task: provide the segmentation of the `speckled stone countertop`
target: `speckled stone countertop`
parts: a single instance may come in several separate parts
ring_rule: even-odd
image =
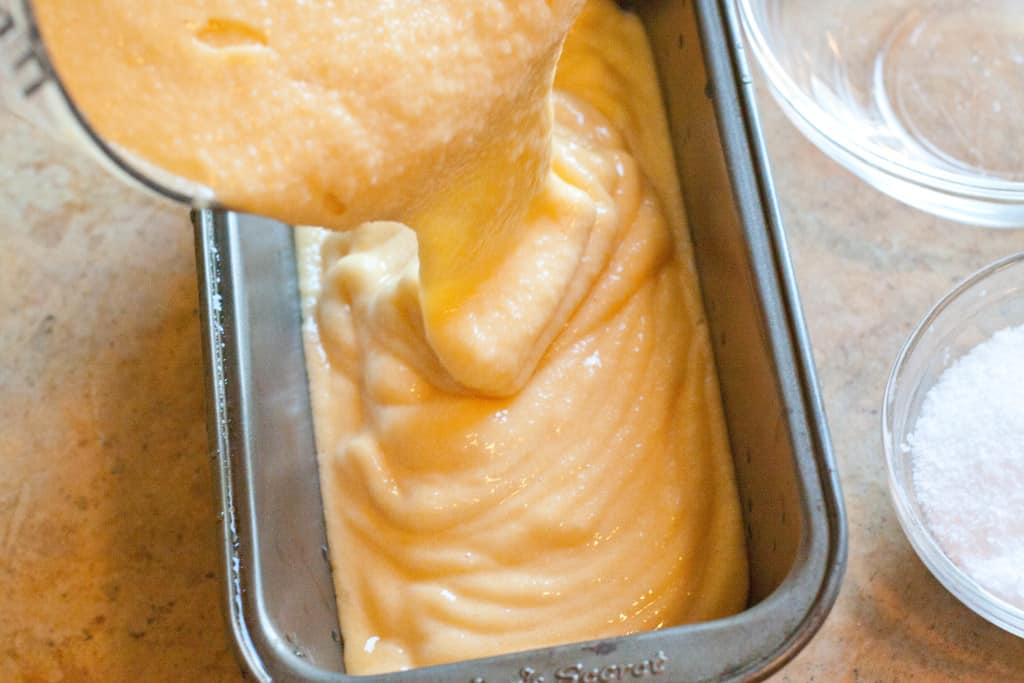
[[[134,194],[103,174],[89,161],[0,112],[0,631],[0,682],[240,681],[222,623],[216,574],[212,480],[206,455],[201,359],[191,232],[184,209]],[[1024,681],[1024,641],[1001,631],[964,608],[930,576],[901,533],[888,498],[879,431],[879,407],[889,365],[914,324],[946,289],[977,268],[1024,247],[1024,231],[985,230],[952,224],[899,205],[863,184],[818,152],[791,127],[769,98],[762,98],[762,116],[838,459],[849,517],[850,553],[845,582],[831,617],[806,650],[773,679],[777,681]]]

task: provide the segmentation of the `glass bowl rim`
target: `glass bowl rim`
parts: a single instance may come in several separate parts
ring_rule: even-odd
[[[211,189],[198,182],[179,177],[155,166],[147,166],[131,157],[104,139],[96,130],[72,98],[60,74],[55,67],[39,25],[34,5],[35,0],[20,0],[19,6],[25,22],[28,45],[45,75],[44,83],[53,83],[56,99],[51,101],[75,128],[75,132],[81,136],[81,142],[93,156],[124,180],[144,190],[175,202],[196,208],[222,208]],[[175,182],[189,191],[175,187]]]
[[[991,593],[951,560],[942,548],[911,501],[912,495],[900,482],[896,466],[898,461],[909,457],[895,441],[893,403],[905,366],[935,322],[951,305],[965,294],[997,274],[1016,266],[1024,266],[1024,250],[1002,258],[977,270],[944,294],[918,323],[902,347],[890,371],[885,388],[881,411],[882,435],[889,491],[899,524],[917,555],[939,582],[962,603],[991,623],[1024,639],[1024,610]]]
[[[777,59],[756,15],[754,5],[757,0],[736,0],[742,27],[750,45],[774,92],[785,104],[788,115],[800,117],[802,123],[861,163],[887,174],[944,194],[981,200],[1024,204],[1024,182],[1006,180],[932,168],[924,164],[905,162],[888,156],[853,137],[800,88]]]

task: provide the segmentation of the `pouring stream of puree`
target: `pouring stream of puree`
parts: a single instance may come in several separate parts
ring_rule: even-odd
[[[298,238],[306,341],[325,511],[348,673],[375,673],[724,617],[746,605],[747,567],[738,500],[704,316],[652,61],[640,23],[609,0],[286,1],[218,0],[138,3],[134,0],[35,0],[37,14],[56,68],[90,123],[106,138],[181,176],[207,184],[231,207],[327,229],[301,229]]]

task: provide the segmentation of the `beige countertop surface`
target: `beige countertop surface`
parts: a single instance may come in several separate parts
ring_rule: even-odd
[[[215,515],[204,423],[203,377],[191,232],[184,209],[135,194],[101,172],[91,162],[0,112],[0,628],[0,682],[239,681],[238,670],[222,625],[215,560]],[[904,207],[863,184],[817,151],[791,127],[768,97],[761,98],[762,113],[782,214],[785,220],[837,456],[849,519],[850,554],[846,577],[835,608],[815,640],[773,681],[1024,681],[1024,642],[990,625],[953,599],[919,562],[901,532],[888,498],[879,431],[879,406],[889,366],[914,324],[944,291],[974,270],[1004,255],[1024,250],[1024,231],[985,230],[953,224]]]

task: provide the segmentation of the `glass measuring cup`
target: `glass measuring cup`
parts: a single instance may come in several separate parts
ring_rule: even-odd
[[[214,193],[209,187],[174,175],[103,139],[89,124],[81,112],[77,109],[53,68],[37,25],[30,0],[0,0],[0,99],[13,113],[86,152],[112,174],[130,185],[191,206],[210,208],[218,206]]]

